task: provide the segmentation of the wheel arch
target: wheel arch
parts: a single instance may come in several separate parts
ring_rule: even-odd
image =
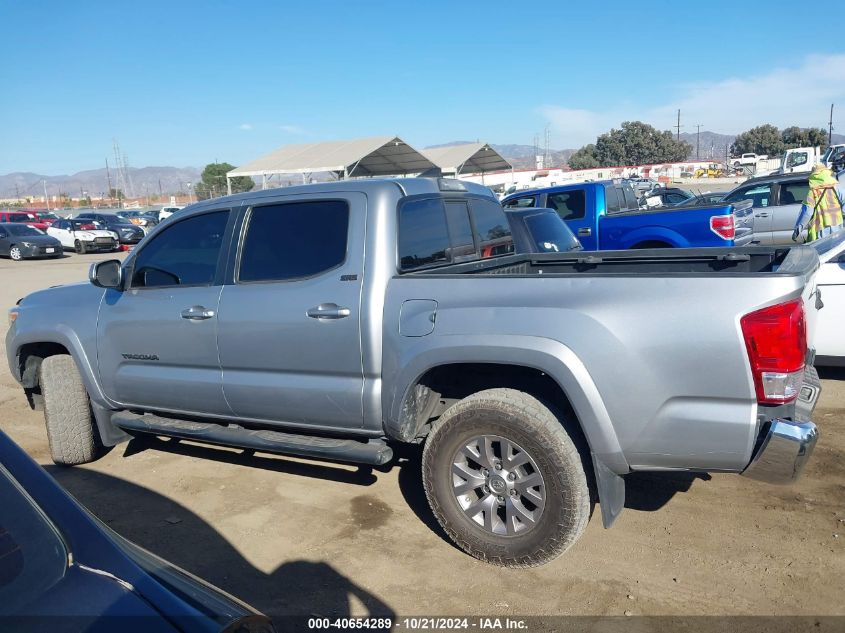
[[[44,332],[34,331],[19,334],[16,341],[17,345],[14,356],[18,373],[16,377],[25,389],[38,388],[38,369],[43,359],[56,354],[69,354],[73,359],[81,375],[86,388],[92,401],[102,406],[108,406],[108,402],[100,387],[93,367],[77,334],[64,324],[58,324],[55,329]]]
[[[392,387],[385,391],[385,431],[390,438],[405,442],[414,441],[424,430],[424,426],[441,398],[425,381],[441,372],[450,372],[451,376],[470,374],[479,368],[503,370],[493,381],[478,383],[479,390],[494,387],[520,387],[513,384],[503,384],[504,379],[518,376],[530,387],[533,377],[543,376],[541,396],[548,396],[550,388],[557,397],[556,406],[570,410],[593,458],[593,462],[602,464],[595,469],[600,498],[608,498],[602,492],[602,474],[615,490],[614,498],[618,500],[620,476],[630,470],[601,395],[589,372],[579,357],[562,342],[540,337],[506,335],[496,337],[494,344],[487,335],[460,336],[460,343],[450,337],[439,337],[429,342],[426,350],[413,356],[392,374],[394,378]],[[622,497],[618,510],[624,500],[624,487]],[[605,503],[601,513],[605,516]]]
[[[646,248],[641,244],[666,244],[660,247],[682,248],[691,246],[687,238],[671,228],[659,226],[647,226],[635,229],[624,236],[624,241],[620,244],[620,248],[624,249],[635,248]]]
[[[393,392],[394,396],[386,410],[385,430],[390,437],[405,442],[413,441],[426,431],[425,426],[430,418],[439,416],[448,406],[450,401],[480,390],[497,387],[510,387],[530,394],[547,404],[571,416],[573,428],[583,439],[582,446],[592,458],[594,474],[605,526],[610,527],[624,505],[624,483],[620,476],[630,471],[609,415],[596,386],[582,362],[569,348],[557,341],[535,337],[497,336],[498,345],[473,346],[469,337],[462,337],[463,345],[445,344],[417,356],[398,372]],[[446,397],[437,389],[447,385]]]
[[[66,354],[71,356],[80,374],[88,395],[102,443],[106,446],[111,446],[130,438],[127,434],[111,424],[111,415],[113,408],[101,390],[93,368],[81,342],[74,332],[65,326],[61,325],[48,333],[32,333],[21,342],[15,353],[16,364],[19,380],[24,390],[31,408],[38,410],[43,409],[39,369],[44,359],[59,354]]]

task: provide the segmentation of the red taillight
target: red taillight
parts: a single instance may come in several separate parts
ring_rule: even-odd
[[[802,383],[807,349],[805,314],[802,299],[797,299],[750,313],[742,317],[740,322],[747,349],[753,375],[758,402],[762,404],[782,404],[796,399]]]
[[[727,215],[725,216],[712,216],[710,219],[710,229],[719,236],[727,240],[731,240],[735,238],[735,230],[734,215]]]

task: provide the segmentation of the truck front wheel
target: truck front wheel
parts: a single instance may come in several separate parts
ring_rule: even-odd
[[[459,547],[474,557],[496,565],[511,567],[529,567],[545,564],[565,552],[585,529],[590,513],[590,493],[580,454],[558,418],[536,398],[520,391],[498,388],[475,393],[448,409],[438,421],[427,438],[423,454],[423,482],[428,500],[439,523]]]
[[[40,385],[44,402],[44,410],[47,433],[52,460],[58,465],[77,465],[94,461],[98,456],[99,446],[87,393],[80,374],[71,355],[54,355],[44,359],[40,367]]]

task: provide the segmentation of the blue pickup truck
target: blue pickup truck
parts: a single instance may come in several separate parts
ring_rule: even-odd
[[[751,243],[753,235],[753,209],[750,201],[679,207],[663,207],[640,209],[630,184],[609,180],[582,183],[524,191],[507,196],[501,201],[505,208],[545,207],[554,209],[577,236],[585,250],[622,250],[636,248],[720,247],[745,245]]]

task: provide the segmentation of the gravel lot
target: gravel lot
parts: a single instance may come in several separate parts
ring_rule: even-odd
[[[823,394],[815,416],[822,436],[803,480],[793,487],[775,487],[732,475],[639,475],[629,477],[627,508],[611,531],[603,530],[597,507],[584,537],[565,555],[546,567],[525,571],[500,570],[477,562],[453,547],[440,532],[426,504],[419,476],[419,454],[412,449],[388,471],[371,470],[159,440],[119,445],[96,464],[69,469],[52,466],[40,412],[32,412],[5,368],[0,371],[0,426],[86,506],[118,532],[267,612],[327,615],[526,615],[533,614],[636,615],[746,614],[763,615],[845,615],[845,372],[823,371]],[[60,260],[15,262],[0,259],[0,307],[11,307],[19,297],[39,288],[85,279],[88,264],[111,256],[71,254]]]

